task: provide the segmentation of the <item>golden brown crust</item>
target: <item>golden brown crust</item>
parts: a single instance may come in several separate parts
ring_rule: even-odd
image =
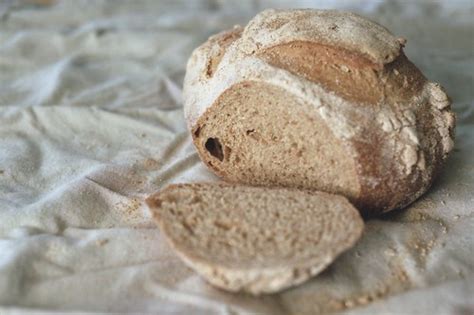
[[[421,73],[406,57],[403,52],[392,62],[388,64],[376,63],[360,53],[347,50],[339,47],[335,47],[307,41],[294,41],[277,45],[258,52],[258,56],[273,66],[283,69],[312,81],[337,94],[349,101],[373,105],[383,101],[395,102],[408,100],[421,91],[425,79]]]

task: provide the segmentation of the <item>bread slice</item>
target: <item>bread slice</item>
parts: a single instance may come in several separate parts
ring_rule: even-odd
[[[231,291],[245,291],[253,294],[272,293],[301,283],[320,272],[326,267],[342,252],[352,247],[362,234],[364,224],[358,212],[344,197],[321,192],[313,192],[283,188],[271,188],[244,186],[228,184],[180,184],[170,186],[148,198],[147,202],[162,232],[185,263],[201,275],[210,283],[220,288]]]

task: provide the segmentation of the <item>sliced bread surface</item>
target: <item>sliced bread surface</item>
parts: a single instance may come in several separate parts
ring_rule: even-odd
[[[184,184],[172,185],[148,198],[147,202],[162,232],[185,263],[201,275],[210,283],[220,288],[231,291],[245,291],[253,294],[270,293],[301,283],[320,272],[334,260],[339,254],[353,246],[362,234],[364,224],[358,212],[344,197],[321,192],[312,192],[283,188],[254,187],[228,184],[204,184]]]

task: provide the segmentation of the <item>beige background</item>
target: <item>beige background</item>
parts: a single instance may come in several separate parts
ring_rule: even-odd
[[[467,314],[474,312],[474,81],[474,6],[472,1],[421,2],[411,1],[218,1],[204,0],[172,1],[132,0],[60,1],[52,6],[31,5],[24,1],[4,0],[0,2],[0,314],[66,312],[121,312],[175,314],[313,314],[345,311],[351,314]],[[317,7],[346,8],[370,17],[408,39],[406,53],[432,81],[440,82],[452,97],[458,117],[456,146],[447,166],[428,194],[407,209],[367,222],[366,232],[357,246],[342,256],[325,272],[306,284],[279,294],[259,298],[222,292],[209,286],[181,263],[163,241],[142,202],[144,197],[171,182],[216,180],[199,160],[185,129],[181,106],[181,87],[186,61],[193,49],[211,34],[239,23],[244,24],[257,12],[266,7]]]

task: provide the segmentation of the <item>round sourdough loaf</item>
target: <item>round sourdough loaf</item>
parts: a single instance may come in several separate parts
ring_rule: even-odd
[[[427,190],[453,146],[455,118],[450,108],[450,100],[438,83],[429,82],[404,54],[405,39],[395,37],[382,26],[352,13],[320,10],[266,10],[257,15],[245,28],[239,27],[215,35],[194,51],[188,63],[184,86],[184,107],[187,123],[200,156],[210,169],[227,181],[258,185],[298,187],[341,194],[347,197],[365,214],[375,214],[406,206]]]

